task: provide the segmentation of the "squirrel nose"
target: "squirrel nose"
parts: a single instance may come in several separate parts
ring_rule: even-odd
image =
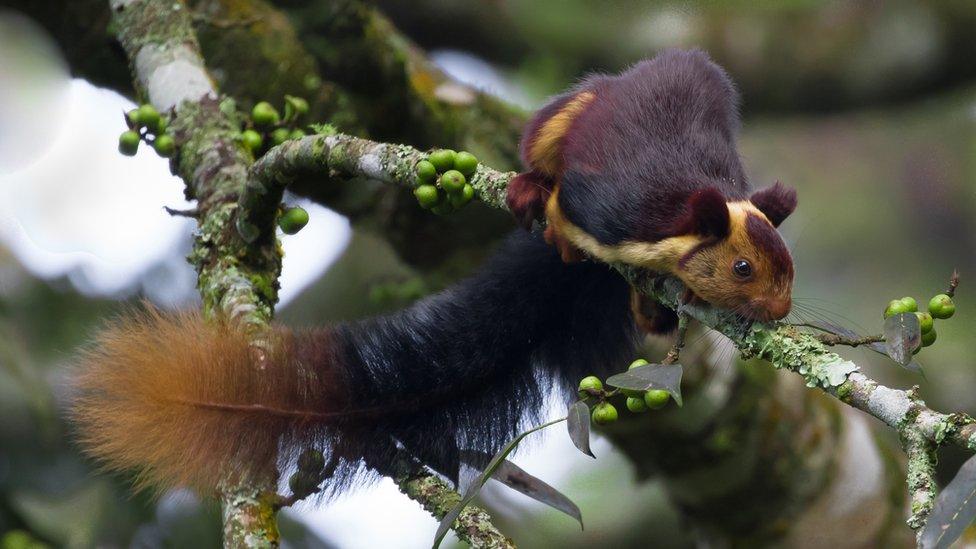
[[[766,309],[771,320],[778,320],[783,318],[789,314],[792,305],[790,296],[785,298],[773,298],[766,301]]]

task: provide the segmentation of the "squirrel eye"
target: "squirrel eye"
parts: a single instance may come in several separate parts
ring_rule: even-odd
[[[749,262],[743,259],[737,259],[733,264],[732,269],[735,275],[740,278],[748,278],[752,273],[752,268]]]

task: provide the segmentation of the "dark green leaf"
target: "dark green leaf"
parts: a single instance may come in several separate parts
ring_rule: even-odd
[[[492,478],[525,495],[565,513],[579,522],[582,530],[583,526],[580,508],[566,496],[548,484],[528,473],[509,460],[504,460],[495,472]]]
[[[680,383],[683,370],[681,364],[650,364],[631,369],[626,372],[612,376],[606,380],[607,385],[619,388],[637,390],[659,389],[668,391],[679,406],[683,405],[680,389]]]
[[[481,474],[465,491],[459,503],[444,516],[440,523],[432,545],[433,549],[437,549],[456,519],[464,509],[479,492],[486,482],[491,478],[507,457],[525,437],[532,433],[566,420],[568,418],[560,418],[530,429],[518,435],[495,455]]]
[[[567,418],[567,425],[569,436],[576,447],[585,454],[595,459],[590,447],[590,412],[589,408],[585,402],[581,400],[576,402],[569,408]]]
[[[939,549],[948,548],[976,518],[976,455],[967,460],[960,469],[955,477],[942,491],[939,495],[919,539],[919,547],[926,549]]]
[[[912,361],[912,353],[919,345],[921,341],[920,325],[917,316],[913,313],[902,313],[892,316],[885,320],[884,327],[885,347],[888,355],[902,366],[908,366]]]

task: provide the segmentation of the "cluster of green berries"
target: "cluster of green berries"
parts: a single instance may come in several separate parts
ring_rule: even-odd
[[[936,341],[937,335],[934,326],[934,319],[949,319],[955,312],[955,305],[952,299],[948,294],[942,293],[931,298],[928,304],[928,312],[919,312],[916,300],[910,296],[890,301],[884,312],[884,318],[886,319],[897,314],[906,313],[915,313],[919,320],[921,335],[921,347],[916,352],[922,347],[930,346]]]
[[[307,449],[299,456],[297,464],[298,466],[297,471],[289,477],[289,487],[294,495],[299,498],[303,498],[318,491],[319,484],[324,480],[322,477],[325,466],[325,459],[321,451],[311,449]]]
[[[307,134],[299,125],[299,121],[309,112],[309,105],[305,99],[298,97],[285,95],[284,113],[283,118],[277,109],[269,103],[264,101],[255,104],[251,112],[250,120],[241,134],[241,142],[256,158],[273,146],[279,145],[288,140],[302,138]]]
[[[606,399],[616,394],[618,390],[606,391],[600,379],[591,375],[582,379],[578,388],[578,393],[581,398],[597,397],[599,401],[593,406],[591,417],[593,422],[599,425],[603,425],[615,422],[619,416],[617,408]],[[643,391],[627,389],[618,389],[626,398],[625,404],[628,410],[633,413],[643,413],[649,410],[657,410],[663,408],[670,399],[670,394],[667,390],[653,389]],[[631,369],[650,364],[644,359],[636,359],[627,369]]]
[[[439,215],[444,215],[460,209],[474,198],[474,188],[467,182],[476,172],[478,161],[474,155],[465,151],[458,152],[448,149],[441,149],[430,153],[426,159],[418,162],[415,168],[419,184],[414,190],[414,194],[421,206]]]
[[[128,111],[125,116],[126,123],[129,129],[120,134],[118,148],[120,153],[127,156],[134,156],[138,149],[140,142],[144,141],[152,146],[159,156],[166,158],[172,157],[176,151],[176,143],[172,136],[166,133],[167,125],[167,119],[163,116],[150,104],[143,104],[137,108]]]
[[[309,215],[307,211],[300,207],[287,207],[279,210],[278,225],[285,234],[292,235],[297,233],[306,226],[309,220]]]

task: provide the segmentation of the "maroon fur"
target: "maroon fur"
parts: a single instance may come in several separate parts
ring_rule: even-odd
[[[762,212],[767,217],[774,227],[778,227],[795,209],[797,205],[797,195],[794,189],[786,187],[781,182],[777,181],[774,185],[755,192],[750,196],[750,200],[754,206]]]
[[[749,214],[746,219],[746,231],[751,241],[763,254],[764,259],[770,264],[771,272],[778,275],[777,283],[783,285],[791,285],[794,273],[791,256],[782,239],[776,230],[757,215]]]
[[[527,230],[531,230],[533,221],[543,217],[546,202],[551,194],[553,182],[542,174],[534,170],[522,173],[512,179],[507,188],[506,203],[519,225]]]
[[[682,214],[674,221],[670,230],[672,236],[695,234],[716,239],[724,238],[729,235],[731,222],[728,207],[724,197],[715,187],[708,187],[693,192],[688,197]]]

